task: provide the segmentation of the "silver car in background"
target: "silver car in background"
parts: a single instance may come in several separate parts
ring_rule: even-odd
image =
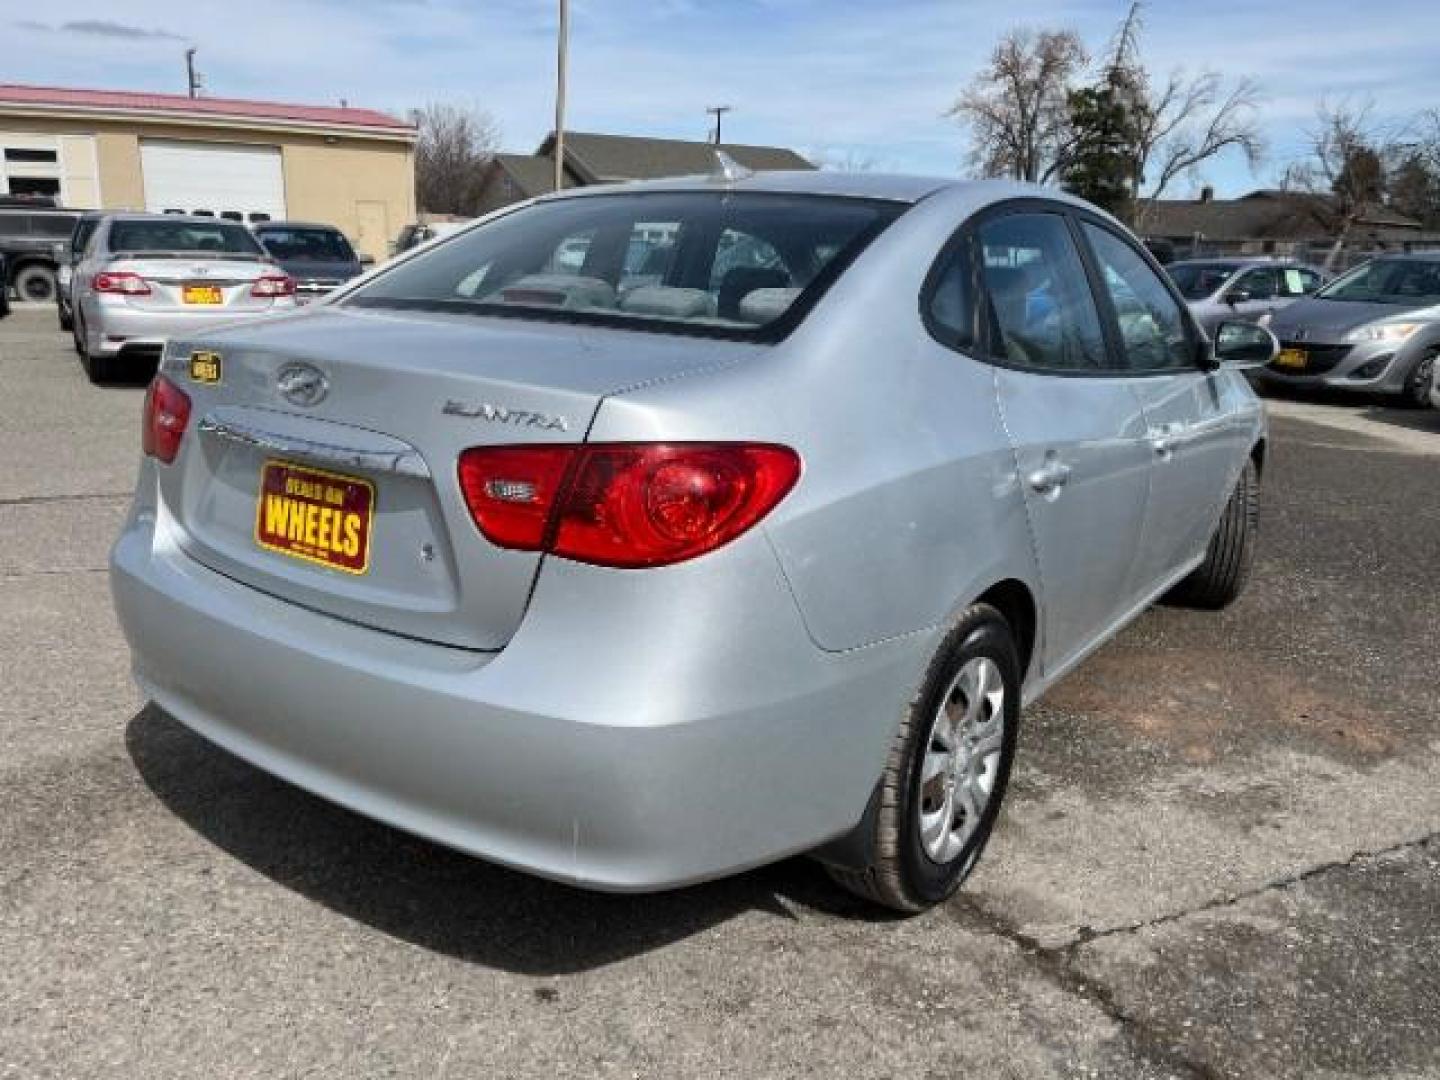
[[[1171,263],[1164,267],[1189,305],[1194,318],[1208,334],[1213,335],[1222,321],[1259,322],[1299,299],[1312,294],[1329,279],[1322,271],[1297,262],[1267,257],[1259,258],[1237,258],[1188,259]]]
[[[222,219],[173,215],[112,214],[101,219],[73,271],[70,285],[74,343],[91,381],[99,382],[145,371],[158,360],[166,338],[189,334],[223,323],[295,309],[295,280],[278,267],[243,225]]]
[[[975,865],[997,819],[1015,752],[1020,711],[1161,595],[1219,608],[1239,595],[1250,569],[1266,432],[1262,407],[1238,368],[1269,361],[1275,341],[1263,328],[1233,323],[1207,341],[1151,256],[1113,219],[1047,188],[860,174],[768,173],[589,188],[520,205],[403,258],[300,316],[172,338],[148,396],[138,493],[111,557],[111,587],[141,688],[162,709],[239,756],[356,811],[485,858],[580,886],[619,891],[670,888],[810,851],[849,889],[905,912],[945,900]]]
[[[1311,297],[1276,314],[1268,324],[1281,343],[1281,351],[1271,364],[1257,373],[1262,385],[1309,389],[1324,387],[1387,395],[1416,407],[1428,407],[1432,377],[1440,351],[1440,252],[1379,257],[1353,269]]]

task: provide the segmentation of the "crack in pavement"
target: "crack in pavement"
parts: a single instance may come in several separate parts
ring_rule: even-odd
[[[960,922],[973,921],[985,929],[1012,942],[1037,971],[1063,991],[1094,1004],[1125,1032],[1134,1050],[1151,1063],[1174,1071],[1189,1080],[1221,1080],[1221,1075],[1205,1063],[1186,1057],[1148,1024],[1122,1007],[1109,985],[1075,970],[1072,961],[1076,950],[1095,941],[1163,926],[1239,904],[1267,893],[1286,890],[1329,873],[1348,870],[1364,863],[1411,851],[1440,840],[1440,830],[1381,848],[1357,850],[1344,859],[1327,861],[1239,893],[1225,895],[1196,907],[1100,931],[1081,926],[1074,939],[1061,945],[1047,945],[973,899],[962,894],[951,913]]]
[[[66,502],[129,499],[134,492],[121,491],[123,492],[103,492],[71,494],[6,497],[0,498],[0,507],[13,506],[41,505]]]

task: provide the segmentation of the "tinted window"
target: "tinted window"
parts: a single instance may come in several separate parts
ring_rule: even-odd
[[[1156,273],[1132,246],[1109,231],[1086,222],[1083,227],[1100,267],[1102,279],[1115,309],[1128,368],[1134,371],[1194,368],[1194,355],[1182,309]]]
[[[997,218],[983,224],[978,231],[982,257],[982,273],[993,337],[999,344],[1000,358],[1018,366],[1065,371],[1101,371],[1110,367],[1102,326],[1078,251],[1063,216],[1047,213],[1018,213]]]
[[[108,243],[109,250],[120,252],[198,252],[262,254],[259,245],[244,227],[224,221],[191,222],[162,218],[150,220],[118,220],[112,223]]]
[[[1165,268],[1184,298],[1191,300],[1205,299],[1213,295],[1230,277],[1238,268],[1238,264],[1228,263],[1211,263],[1182,262],[1171,264]]]
[[[680,192],[609,195],[542,202],[494,219],[382,274],[347,301],[358,305],[455,310],[538,319],[555,318],[664,329],[667,325],[730,336],[751,336],[778,321],[798,302],[802,308],[820,294],[840,267],[901,211],[901,207],[853,199],[726,192]]]
[[[99,218],[79,218],[75,224],[71,239],[72,254],[77,257],[84,252],[90,238],[94,233],[99,223]]]
[[[256,231],[256,235],[268,251],[277,259],[328,262],[353,262],[356,257],[346,238],[336,230],[312,228],[282,228],[268,227]]]
[[[1386,303],[1399,305],[1418,306],[1440,303],[1440,261],[1420,260],[1378,259],[1362,265],[1319,291],[1316,296],[1324,299]]]
[[[1252,300],[1261,300],[1272,299],[1277,293],[1276,270],[1268,267],[1250,269],[1240,276],[1232,288],[1247,292]]]
[[[962,244],[949,255],[934,282],[926,306],[926,311],[932,327],[945,342],[962,347],[974,344],[974,305],[971,285],[969,248]]]
[[[55,215],[37,214],[32,217],[31,228],[33,235],[58,239],[68,238],[72,233],[76,219],[74,215]]]

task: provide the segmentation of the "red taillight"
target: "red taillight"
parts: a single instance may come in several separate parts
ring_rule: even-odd
[[[295,295],[296,283],[292,277],[282,274],[266,274],[255,281],[251,290],[251,295],[255,297],[278,297]]]
[[[151,295],[151,290],[147,281],[139,275],[129,271],[101,271],[92,278],[92,287],[96,292],[126,295]]]
[[[461,455],[459,471],[462,490],[474,521],[486,537],[501,547],[546,551],[582,562],[628,568],[659,566],[684,561],[720,547],[755,525],[791,490],[800,473],[800,457],[790,448],[759,444],[666,444],[639,443],[474,448]]]
[[[171,464],[176,457],[189,419],[192,404],[188,395],[164,376],[158,374],[151,382],[145,398],[142,434],[142,447],[145,454],[155,457],[164,464]]]

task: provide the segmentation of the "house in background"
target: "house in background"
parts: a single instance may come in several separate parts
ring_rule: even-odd
[[[1316,263],[1323,262],[1335,243],[1341,226],[1334,198],[1327,195],[1269,189],[1261,189],[1236,199],[1215,199],[1211,188],[1205,188],[1197,200],[1146,200],[1139,208],[1137,229],[1153,249],[1176,259],[1196,256],[1274,254]],[[1342,267],[1381,251],[1404,251],[1440,248],[1440,232],[1426,230],[1422,223],[1378,204],[1365,207],[1345,238],[1345,256]]]
[[[292,218],[331,223],[345,232],[361,251],[381,259],[395,230],[414,218],[414,125],[369,109],[140,92],[0,85],[0,194],[53,198],[66,208],[165,211],[202,211],[249,220]]]
[[[566,131],[564,155],[564,188],[714,172],[716,146],[709,142],[612,135]],[[484,213],[554,190],[555,137],[552,132],[532,155],[497,154],[487,167],[480,212]],[[724,143],[718,147],[743,167],[756,171],[813,170],[816,166],[795,152],[785,148]]]

